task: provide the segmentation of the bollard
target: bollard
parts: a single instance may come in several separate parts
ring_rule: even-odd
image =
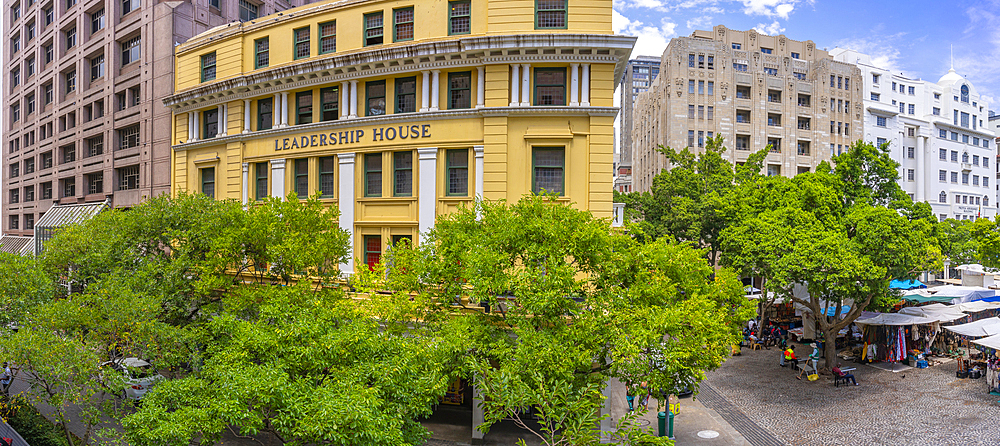
[[[665,412],[658,412],[658,436],[663,437],[666,433],[666,418],[667,416]],[[672,419],[672,413],[671,416]]]
[[[675,439],[674,434],[674,416],[675,416],[673,412],[669,412],[668,436],[671,440]]]

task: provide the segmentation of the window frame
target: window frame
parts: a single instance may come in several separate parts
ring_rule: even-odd
[[[340,86],[331,86],[329,87],[320,88],[320,122],[326,122],[339,120],[340,116]],[[335,92],[333,95],[335,99],[332,103],[336,105],[334,115],[332,119],[325,119],[326,106],[330,102],[324,102],[325,93],[331,91]]]
[[[463,35],[471,33],[471,0],[455,0],[448,2],[449,13],[448,20],[448,35]],[[464,17],[468,18],[468,30],[464,32],[458,32],[454,31],[454,19],[455,19]],[[458,5],[461,4],[468,4],[468,14],[464,15],[454,15],[455,10],[454,5]]]
[[[215,199],[216,173],[215,165],[199,169],[201,183],[200,192],[210,198]],[[211,184],[211,194],[206,193],[206,185]]]
[[[269,176],[269,162],[266,161],[254,163],[254,201],[262,201],[269,196],[270,191]],[[261,185],[263,185],[263,190],[261,189]]]
[[[472,71],[461,71],[459,72],[449,72],[447,81],[448,83],[448,110],[459,109],[472,109]],[[455,91],[461,91],[464,90],[469,90],[469,102],[467,107],[453,107],[454,97],[453,95]],[[469,82],[469,88],[453,88],[453,79],[462,76],[468,76]]]
[[[415,18],[413,5],[406,7],[396,8],[392,10],[393,22],[393,42],[412,41],[415,37]],[[399,26],[407,24],[411,25],[411,37],[407,38],[399,38]],[[397,22],[397,13],[409,11],[411,17],[409,22]],[[384,33],[384,26],[383,31]]]
[[[318,23],[317,29],[319,45],[318,52],[319,55],[335,53],[336,51],[336,38],[337,34],[336,27],[336,20]],[[324,49],[324,41],[328,38],[332,38],[333,45],[333,49],[328,51]],[[333,25],[333,33],[329,35],[323,34],[325,25]]]
[[[307,199],[309,196],[309,158],[300,158],[293,160],[292,183],[293,189],[298,199]],[[299,180],[304,177],[305,181],[305,186],[299,191]],[[305,166],[300,170],[300,166]]]
[[[382,116],[386,114],[387,110],[386,104],[387,100],[387,94],[386,81],[384,80],[366,81],[365,84],[365,112],[364,116]],[[371,100],[381,98],[383,102],[381,114],[372,114]],[[383,92],[381,96],[371,96],[371,89],[378,86],[382,86]]]
[[[392,152],[393,164],[393,197],[413,197],[413,154],[412,150],[404,150]],[[399,188],[400,188],[399,176],[401,172],[409,172],[408,191],[406,192],[400,192]],[[402,155],[409,155],[409,167],[400,167],[399,163],[400,159],[398,157]]]
[[[308,24],[307,26],[293,29],[293,60],[305,59],[311,57],[311,34],[310,27]],[[299,48],[300,44],[305,44],[306,54],[301,56],[299,54]],[[300,34],[303,30],[305,31],[301,36],[304,36],[304,40],[300,40]]]
[[[411,76],[407,77],[403,77],[394,79],[394,113],[398,114],[401,113],[411,113],[417,111],[416,98],[416,94],[418,90],[416,76]],[[412,95],[413,99],[413,110],[406,111],[401,108],[400,99],[403,97]],[[412,82],[414,88],[413,93],[400,93],[400,87],[408,82]]]
[[[265,98],[257,99],[257,131],[272,129],[274,118],[274,101],[272,97]],[[267,103],[269,108],[268,115],[268,119],[264,120],[264,115],[262,111],[262,103]]]
[[[336,190],[337,182],[336,184],[337,165],[336,156],[318,157],[318,173],[320,198],[336,198]],[[323,183],[324,175],[329,175],[333,178],[331,182],[332,188],[328,195],[323,188]],[[324,160],[330,160],[331,170],[325,171],[324,168]]]
[[[269,36],[265,36],[254,40],[254,68],[257,69],[269,67]],[[261,55],[265,56],[266,60],[262,65],[261,60]],[[261,47],[262,43],[267,47],[262,50]]]
[[[567,83],[567,71],[565,67],[538,67],[533,70],[532,76],[533,86],[533,106],[567,106],[567,92],[568,88]],[[561,85],[563,94],[563,104],[540,104],[539,101],[538,89],[541,87],[557,87],[560,85],[552,84],[540,84],[538,75],[541,73],[557,73],[555,72],[561,73],[563,77],[563,81]],[[703,91],[701,86],[704,84],[699,84],[699,91]]]
[[[446,183],[445,187],[446,191],[446,196],[455,197],[467,197],[469,194],[469,149],[448,149],[445,153],[446,175],[445,179]],[[453,174],[463,169],[465,170],[465,192],[453,192],[451,187]],[[465,164],[464,165],[452,165],[452,156],[450,155],[460,153],[464,154]]]
[[[363,22],[362,31],[363,47],[385,44],[385,34],[384,29],[385,25],[384,16],[384,11],[382,10],[363,14]],[[368,33],[369,29],[376,29],[376,27],[369,28],[368,23],[370,17],[374,18],[376,16],[381,17],[381,26],[377,27],[382,31],[376,36],[369,36]],[[377,37],[381,40],[376,43],[369,43],[369,39],[372,39]]]
[[[364,235],[362,239],[363,245],[363,251],[365,255],[364,260],[365,265],[371,270],[380,262],[382,252],[381,243],[381,235]],[[379,247],[378,251],[369,250],[369,246],[371,245],[370,241],[376,241]],[[374,262],[371,262],[371,256],[376,255]]]
[[[561,189],[558,194],[560,196],[566,196],[565,184],[566,182],[566,151],[565,146],[533,146],[531,149],[532,153],[531,158],[531,177],[532,185],[531,192],[537,196],[540,192],[537,182],[537,168],[560,168],[562,172],[561,179]],[[562,153],[562,164],[558,166],[538,165],[538,154],[542,151],[558,151]],[[550,193],[555,192],[546,190],[545,193]]]
[[[217,74],[216,70],[217,64],[216,51],[211,52],[200,56],[200,76],[201,82],[206,82],[215,80]],[[206,71],[211,67],[211,73],[210,78]]]
[[[382,152],[376,152],[374,153],[368,153],[364,154],[363,166],[364,174],[364,197],[371,197],[375,198],[382,197],[383,181],[382,182],[383,170],[382,166],[383,162]],[[379,181],[379,189],[377,193],[373,192],[371,183],[369,183],[369,175],[376,174]],[[373,169],[370,162],[372,160],[378,160],[379,165],[377,169]]]
[[[296,125],[310,124],[314,122],[313,117],[314,113],[313,106],[313,91],[311,90],[295,92],[295,111]],[[301,104],[301,98],[306,95],[310,96],[308,117],[310,118],[308,122],[303,122],[304,112],[301,111],[303,107]]]
[[[141,35],[123,40],[121,44],[121,51],[122,67],[139,61],[141,57]],[[131,51],[135,48],[135,55],[134,59],[132,58]],[[125,57],[127,53],[130,57]]]
[[[217,137],[219,133],[220,124],[219,120],[221,116],[220,109],[218,108],[213,108],[205,110],[201,113],[202,119],[202,139],[205,140]],[[209,129],[210,124],[215,124],[215,132],[210,134]],[[214,123],[210,121],[210,116],[214,115]]]
[[[539,3],[543,1],[555,1],[553,0],[535,0],[534,5],[534,24],[536,30],[564,29],[568,29],[568,0],[561,0],[563,7],[560,9],[553,9],[539,10]],[[540,13],[543,11],[547,12],[556,11],[562,11],[563,25],[561,26],[540,26]]]

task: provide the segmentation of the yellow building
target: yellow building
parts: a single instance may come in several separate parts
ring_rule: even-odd
[[[612,94],[636,38],[614,35],[611,29],[612,0],[341,0],[316,3],[247,22],[217,27],[175,47],[175,94],[163,101],[173,112],[172,191],[200,191],[217,198],[233,198],[249,203],[267,196],[316,195],[341,209],[340,226],[353,235],[354,258],[373,263],[388,244],[402,237],[414,239],[433,226],[435,217],[478,199],[515,201],[530,192],[554,191],[599,217],[612,216],[613,121],[617,113]],[[354,270],[353,262],[341,267],[346,273]]]

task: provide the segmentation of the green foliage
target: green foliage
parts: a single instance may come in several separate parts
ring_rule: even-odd
[[[68,446],[62,431],[58,429],[30,404],[20,397],[14,397],[2,406],[2,413],[0,413],[10,426],[31,446]]]
[[[0,253],[0,281],[0,330],[4,331],[14,325],[22,323],[32,308],[53,299],[55,295],[55,286],[50,277],[39,267],[35,259],[23,257],[5,253]]]
[[[745,320],[752,312],[742,300],[742,289],[732,272],[716,272],[704,261],[704,251],[662,240],[644,246],[627,236],[609,231],[607,222],[547,197],[527,197],[515,204],[485,202],[440,219],[421,248],[430,265],[419,270],[443,302],[451,302],[456,295],[467,295],[471,302],[486,303],[492,311],[453,319],[444,328],[450,338],[459,338],[466,347],[465,368],[474,378],[483,395],[486,421],[480,428],[485,431],[496,422],[530,406],[540,413],[541,430],[535,433],[546,443],[591,444],[599,439],[592,429],[604,400],[600,390],[611,377],[641,376],[658,388],[675,389],[701,381],[704,371],[719,366],[739,337],[737,320]],[[620,436],[636,444],[656,444],[655,436],[623,431]]]

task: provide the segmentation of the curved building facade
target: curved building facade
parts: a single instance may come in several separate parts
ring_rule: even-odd
[[[172,192],[195,191],[249,203],[267,196],[315,196],[341,209],[340,226],[352,234],[354,259],[371,265],[390,244],[401,238],[416,239],[433,226],[436,217],[481,199],[514,201],[531,192],[553,192],[602,218],[612,214],[613,92],[636,38],[613,35],[610,0],[540,0],[532,2],[487,0],[429,1],[337,1],[319,2],[253,21],[217,27],[175,48],[175,94],[163,101],[173,111]],[[355,269],[353,262],[341,267],[348,273]]]

